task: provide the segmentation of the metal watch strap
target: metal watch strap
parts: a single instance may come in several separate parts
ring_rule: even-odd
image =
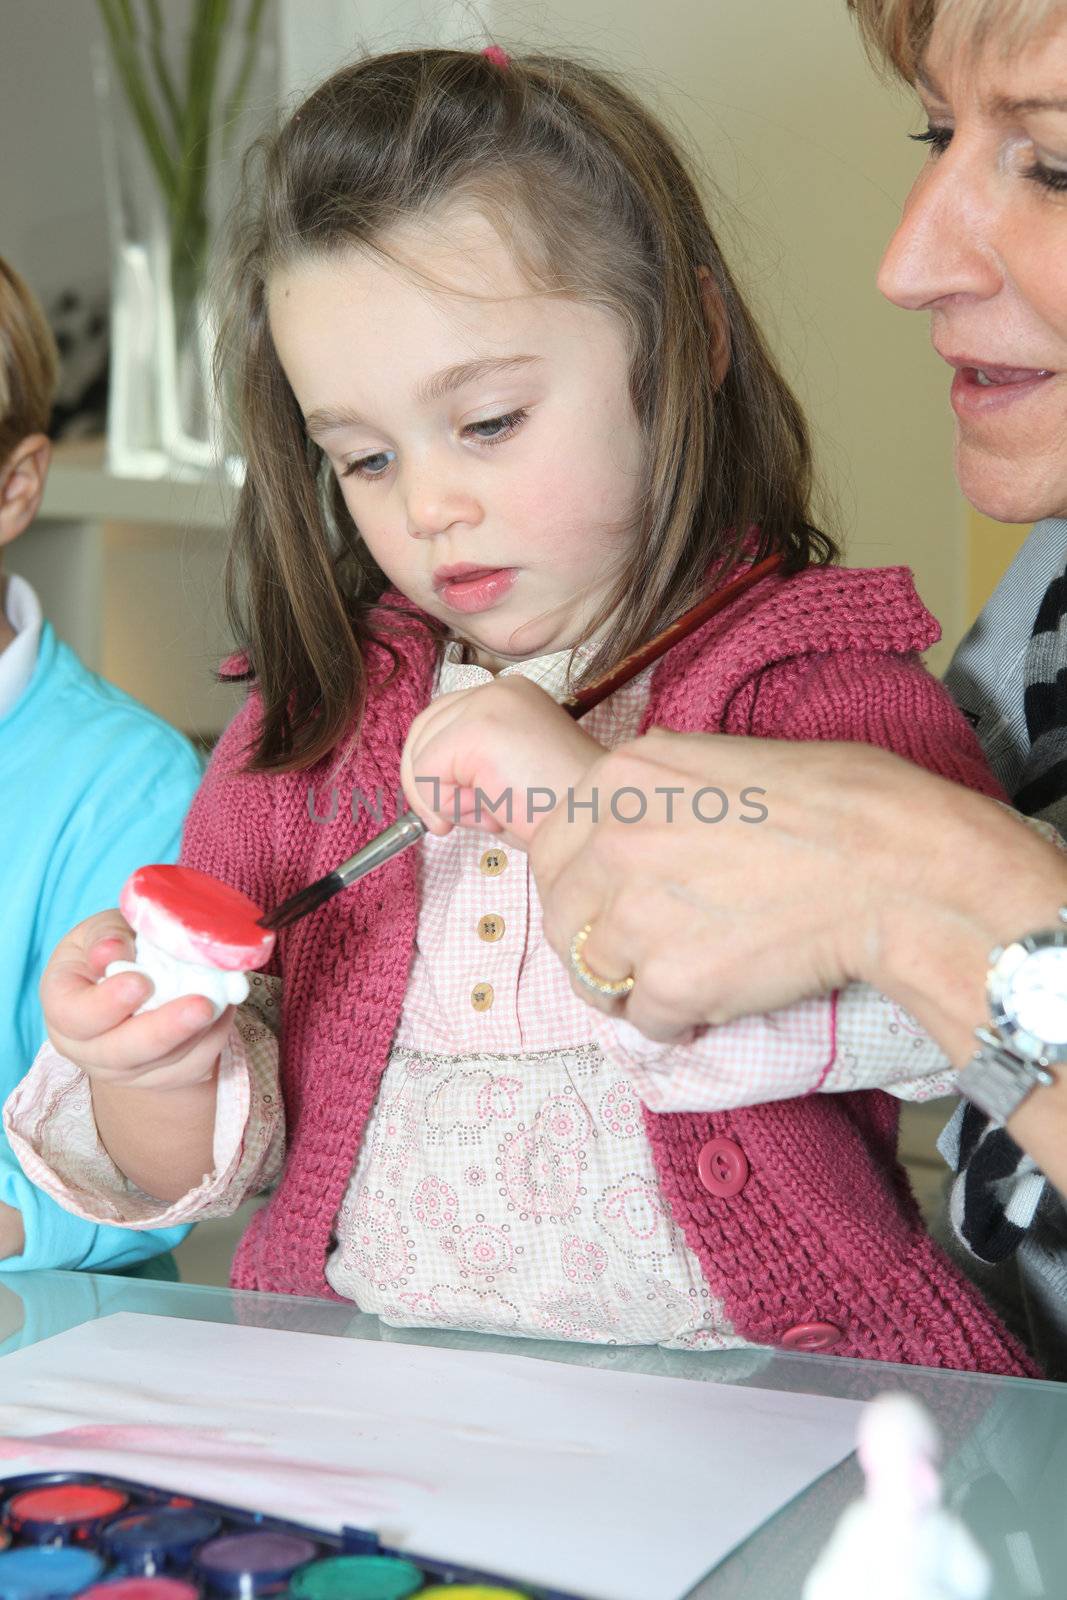
[[[1046,1068],[1026,1060],[1008,1049],[996,1035],[984,1028],[974,1030],[982,1046],[957,1075],[956,1086],[958,1092],[975,1105],[997,1125],[1002,1126],[1035,1088],[1052,1086],[1056,1079]]]

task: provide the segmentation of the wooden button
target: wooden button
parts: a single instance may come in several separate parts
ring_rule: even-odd
[[[498,849],[489,849],[484,852],[480,859],[480,869],[484,875],[495,876],[504,871],[508,864],[508,860],[505,851]]]
[[[482,916],[479,920],[477,926],[478,935],[484,942],[495,942],[501,938],[505,930],[505,923],[503,918],[498,915],[488,914]]]
[[[494,989],[489,983],[479,983],[472,989],[471,1000],[473,1008],[477,1011],[486,1011],[492,1006],[494,998]]]

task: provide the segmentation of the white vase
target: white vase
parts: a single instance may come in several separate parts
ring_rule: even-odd
[[[242,78],[241,106],[235,116],[230,98],[246,60],[247,43],[238,16],[223,38],[218,60],[206,174],[192,229],[178,238],[168,198],[146,149],[143,128],[130,106],[126,84],[104,44],[95,51],[94,70],[102,138],[111,250],[111,341],[107,433],[109,469],[116,474],[140,477],[241,475],[240,463],[225,457],[223,420],[213,383],[212,357],[217,325],[211,294],[226,217],[233,205],[243,151],[274,114],[277,92],[276,16],[267,5],[250,69]],[[187,82],[189,29],[197,0],[167,0],[165,59],[177,86]],[[140,38],[138,56],[160,129],[168,125],[145,35]]]

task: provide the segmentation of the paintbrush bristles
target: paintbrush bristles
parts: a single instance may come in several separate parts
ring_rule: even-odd
[[[426,831],[426,826],[416,814],[408,811],[325,877],[283,901],[261,919],[261,925],[274,931],[285,926],[316,910],[341,889],[347,887],[383,864],[418,840]]]
[[[278,931],[316,910],[345,886],[345,880],[335,871],[316,881],[286,900],[259,919],[259,925],[271,931]]]

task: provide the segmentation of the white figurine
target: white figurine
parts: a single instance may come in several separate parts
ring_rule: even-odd
[[[990,1564],[962,1522],[941,1505],[941,1480],[936,1466],[940,1443],[933,1421],[918,1403],[904,1394],[886,1394],[869,1403],[862,1412],[857,1433],[858,1456],[866,1478],[865,1496],[847,1509],[805,1584],[802,1600],[988,1600],[992,1579]]]
[[[154,990],[137,1012],[150,1011],[184,995],[202,995],[211,1001],[217,1018],[227,1006],[244,1002],[250,989],[245,973],[266,963],[274,946],[275,935],[259,926],[260,909],[246,896],[204,873],[178,866],[153,865],[138,869],[127,881],[120,896],[120,908],[136,935],[134,961],[113,961],[106,967],[105,978],[132,970],[150,978]]]

